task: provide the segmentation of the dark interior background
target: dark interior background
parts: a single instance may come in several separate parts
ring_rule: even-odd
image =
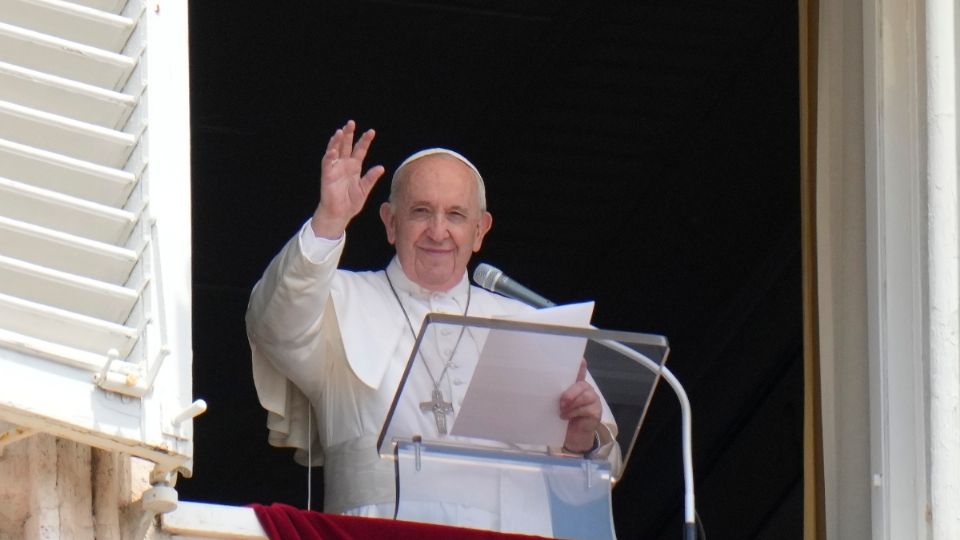
[[[248,3],[207,0],[190,2],[191,34],[195,394],[209,402],[209,411],[196,421],[195,474],[177,485],[182,498],[234,504],[282,502],[305,507],[305,475],[287,450],[271,449],[251,379],[243,318],[249,291],[272,256],[309,216],[316,203],[320,159],[328,136],[349,117],[379,133],[368,163],[386,165],[388,176],[405,155],[426,146],[447,146],[466,153],[485,175],[494,226],[479,257],[557,302],[596,299],[595,325],[611,329],[664,334],[673,346],[668,364],[685,386],[693,405],[697,508],[710,538],[800,538],[802,525],[802,370],[800,278],[797,5],[788,1],[560,0],[329,0],[322,2]],[[680,537],[682,512],[679,413],[674,395],[663,385],[655,396],[629,469],[614,491],[615,521],[620,539]],[[352,225],[343,266],[379,269],[391,256],[374,203]],[[386,198],[387,182],[382,181],[371,198],[375,204]],[[315,509],[322,485],[315,474]]]

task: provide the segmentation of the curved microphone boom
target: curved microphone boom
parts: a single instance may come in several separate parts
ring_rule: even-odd
[[[507,276],[500,270],[486,263],[480,263],[474,271],[473,278],[477,285],[485,289],[520,301],[537,308],[551,307],[556,304],[525,287]]]
[[[639,352],[617,341],[606,339],[594,340],[600,344],[618,352],[663,378],[672,388],[680,401],[682,430],[681,435],[684,484],[684,519],[683,534],[684,540],[693,540],[697,538],[692,449],[692,412],[688,396],[678,379],[663,364],[658,364]],[[549,307],[555,304],[504,275],[502,271],[486,263],[480,263],[474,272],[473,279],[480,287],[521,301],[537,308]]]

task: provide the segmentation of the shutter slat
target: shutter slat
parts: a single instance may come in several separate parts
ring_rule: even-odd
[[[95,372],[99,371],[104,361],[104,354],[97,354],[56,343],[42,340],[0,328],[0,348],[10,349],[29,355],[58,361],[69,366]],[[0,355],[0,362],[2,362],[3,355]]]
[[[126,283],[139,258],[139,254],[132,250],[94,241],[32,225],[0,216],[0,244],[3,254],[10,257],[49,268],[118,285],[122,285]]]
[[[21,299],[119,324],[124,323],[139,298],[138,291],[42,267],[0,255],[0,293]]]
[[[135,21],[125,17],[92,8],[58,0],[0,0],[0,11],[5,22],[31,30],[116,53],[120,52],[135,27]]]
[[[136,65],[135,59],[93,47],[54,37],[0,22],[0,61],[6,62],[111,90],[120,90]]]
[[[133,135],[29,108],[0,100],[0,137],[34,147],[102,165],[119,168],[125,164],[136,142],[136,137]]]
[[[136,222],[138,216],[134,213],[87,201],[58,192],[35,187],[0,177],[0,214],[8,218],[89,239],[120,246],[126,241]]]
[[[0,61],[0,100],[86,122],[107,128],[121,129],[137,103],[135,97],[25,68]]]
[[[46,306],[0,293],[0,328],[19,334],[96,354],[106,355],[109,350],[116,349],[122,357],[128,355],[138,339],[138,331],[133,328],[64,310]]]
[[[77,5],[84,6],[110,13],[117,14],[122,12],[127,3],[127,0],[66,0],[69,2]]]
[[[59,191],[65,194],[114,207],[123,206],[137,181],[136,176],[132,173],[76,159],[20,144],[0,138],[0,169],[4,177],[42,188]]]

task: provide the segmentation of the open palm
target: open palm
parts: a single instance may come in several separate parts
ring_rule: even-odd
[[[321,165],[320,200],[312,224],[315,233],[320,236],[335,238],[341,235],[350,221],[361,211],[374,185],[384,172],[384,168],[380,166],[371,167],[366,173],[362,174],[363,161],[375,136],[374,130],[365,131],[354,144],[355,123],[351,120],[342,128],[337,130],[329,141]]]

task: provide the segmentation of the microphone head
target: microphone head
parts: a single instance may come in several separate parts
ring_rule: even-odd
[[[486,263],[481,263],[476,268],[473,275],[474,281],[481,287],[490,291],[494,291],[495,284],[503,274],[502,271]]]

